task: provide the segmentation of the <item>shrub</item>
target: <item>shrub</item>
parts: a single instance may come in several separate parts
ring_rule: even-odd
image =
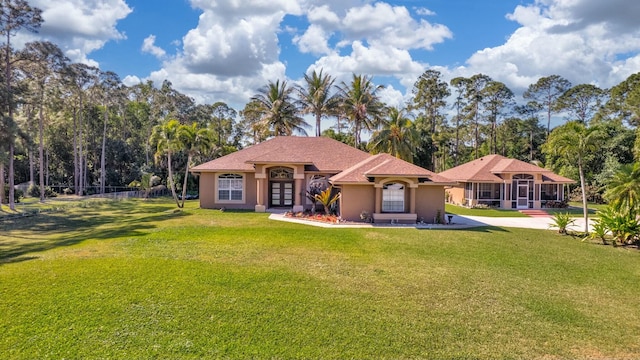
[[[615,246],[619,242],[622,244],[629,244],[638,240],[640,233],[640,221],[639,223],[636,216],[633,212],[623,213],[615,210],[610,206],[608,206],[598,212],[599,220],[613,236],[613,245]]]
[[[568,202],[566,199],[562,201],[558,201],[550,200],[545,202],[545,207],[548,208],[567,208],[568,206]]]
[[[22,198],[24,198],[24,193],[23,191],[19,189],[15,189],[14,196],[15,203],[19,203]],[[9,185],[5,184],[4,187],[4,195],[3,204],[8,204],[9,198]]]
[[[31,184],[28,189],[27,192],[28,196],[33,197],[40,197],[40,189],[39,185]],[[59,195],[54,191],[53,191],[51,187],[47,186],[45,188],[45,197],[47,198],[51,198],[56,197]]]
[[[573,219],[569,213],[557,213],[552,219],[553,223],[549,226],[552,228],[558,228],[558,233],[563,234],[567,234],[567,227],[575,223],[574,219]]]
[[[602,191],[599,187],[592,185],[587,185],[585,190],[587,197],[587,201],[592,203],[601,204],[605,203],[604,199],[602,195]],[[582,202],[582,194],[581,187],[577,187],[571,191],[569,195],[569,200],[575,202]]]
[[[607,241],[606,237],[609,230],[605,222],[600,219],[594,219],[592,226],[592,230],[583,240],[591,239],[596,240],[601,240],[604,245],[607,245]]]
[[[319,194],[315,195],[316,200],[323,205],[325,210],[325,214],[327,215],[331,214],[330,208],[340,197],[341,193],[339,192],[332,196],[333,187],[330,186]]]

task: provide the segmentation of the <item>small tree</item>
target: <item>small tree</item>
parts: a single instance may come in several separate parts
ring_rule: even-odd
[[[330,186],[319,194],[315,195],[315,199],[323,205],[325,210],[325,214],[330,214],[330,206],[336,202],[340,197],[341,193],[339,192],[334,195],[332,195],[333,188],[334,187]]]

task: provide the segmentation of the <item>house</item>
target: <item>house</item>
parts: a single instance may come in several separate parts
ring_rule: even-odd
[[[558,175],[547,169],[520,160],[510,159],[500,155],[489,155],[439,173],[439,175],[457,181],[458,185],[447,188],[448,202],[468,206],[474,206],[481,204],[504,209],[526,209],[550,207],[563,202],[565,198],[564,185],[573,183],[576,181]]]
[[[444,186],[455,184],[447,178],[387,154],[372,155],[327,137],[309,137],[280,136],[194,167],[191,172],[199,175],[200,203],[201,208],[253,209],[258,213],[274,209],[285,209],[297,212],[311,209],[313,203],[305,195],[313,187],[327,188],[331,186],[342,194],[336,208],[339,214],[346,221],[361,221],[361,214],[367,212],[375,222],[438,222],[443,220],[445,197]]]

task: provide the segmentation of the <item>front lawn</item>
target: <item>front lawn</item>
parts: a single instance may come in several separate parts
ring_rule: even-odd
[[[267,214],[197,209],[197,202],[187,202],[187,210],[176,212],[170,200],[84,202],[26,217],[0,219],[0,354],[9,359],[59,358],[322,358],[531,359],[640,358],[640,253],[636,250],[601,246],[542,230],[480,228],[467,230],[365,229],[327,229],[267,220]]]

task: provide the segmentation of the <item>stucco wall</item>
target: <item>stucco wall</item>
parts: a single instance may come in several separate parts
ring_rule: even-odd
[[[464,204],[465,200],[465,192],[464,185],[460,186],[449,187],[445,190],[450,194],[449,201],[449,202],[455,204],[460,205]]]
[[[342,185],[340,204],[341,217],[348,221],[361,221],[360,215],[363,210],[373,214],[375,209],[374,203],[375,195],[375,191],[373,185]]]
[[[423,186],[418,187],[416,191],[416,212],[418,217],[418,221],[422,220],[428,223],[433,223],[435,218],[439,213],[441,217],[440,221],[442,221],[445,213],[444,186]]]
[[[244,177],[244,203],[234,203],[226,202],[216,203],[217,183],[216,179],[218,174],[216,173],[201,173],[199,177],[199,191],[200,207],[212,209],[216,208],[237,209],[254,209],[256,204],[256,181],[253,173],[246,173],[242,174]]]

